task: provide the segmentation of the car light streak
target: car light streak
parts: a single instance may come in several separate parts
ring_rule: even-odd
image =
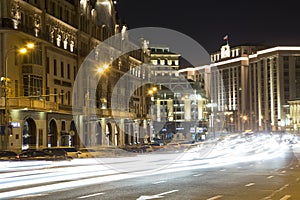
[[[279,142],[276,136],[258,137],[252,137],[242,141],[243,138],[231,138],[231,140],[226,139],[219,143],[205,144],[201,144],[182,153],[154,154],[145,154],[134,157],[109,158],[93,159],[76,159],[69,161],[63,161],[59,162],[51,161],[43,161],[1,162],[0,170],[2,179],[0,181],[0,189],[4,189],[22,186],[29,186],[35,184],[47,184],[41,186],[4,192],[0,193],[0,198],[7,198],[40,193],[71,188],[125,179],[150,175],[162,174],[188,170],[193,170],[218,167],[246,162],[251,162],[272,159],[283,155],[289,149],[290,144],[283,142]],[[59,181],[64,181],[64,183],[56,183]],[[161,180],[155,184],[163,183]],[[204,157],[203,151],[206,152]]]

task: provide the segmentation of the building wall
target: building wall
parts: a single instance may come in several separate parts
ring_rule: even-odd
[[[180,73],[190,74],[194,71],[199,73],[207,77],[205,82],[206,93],[217,105],[218,112],[230,113],[230,119],[232,119],[234,127],[233,131],[243,131],[247,129],[252,129],[258,131],[280,131],[284,130],[293,131],[297,131],[299,127],[291,124],[297,124],[298,115],[296,103],[299,97],[298,80],[300,80],[300,60],[299,55],[300,51],[300,47],[272,47],[272,48],[257,46],[242,46],[237,48],[242,55],[235,54],[222,59],[219,52],[212,54],[212,64],[207,66],[202,66],[181,70]]]
[[[101,90],[97,93],[98,102],[89,109],[97,119],[96,125],[86,125],[84,116],[79,116],[74,119],[72,113],[72,102],[86,101],[85,97],[88,91],[87,76],[82,78],[82,88],[73,94],[73,88],[78,71],[86,57],[100,42],[120,31],[123,25],[118,23],[112,1],[98,2],[93,6],[91,1],[62,0],[37,1],[29,0],[25,1],[17,0],[2,0],[0,16],[2,20],[0,31],[0,43],[2,51],[0,55],[1,65],[1,73],[4,74],[6,57],[7,61],[8,77],[12,80],[8,87],[8,109],[11,113],[9,121],[21,125],[13,128],[13,136],[9,137],[5,134],[1,134],[1,141],[0,145],[2,149],[8,148],[16,150],[22,150],[24,141],[29,140],[29,147],[41,148],[48,146],[65,145],[69,137],[71,146],[96,145],[125,145],[124,123],[123,116],[129,116],[133,119],[137,118],[136,111],[140,115],[145,115],[146,109],[140,112],[141,103],[145,98],[137,98],[134,110],[121,112],[117,121],[111,120],[111,92],[118,79],[132,67],[136,67],[142,63],[144,54],[140,52],[125,55],[112,63],[112,70],[106,73],[107,77],[102,80]],[[36,43],[36,48],[27,54],[22,56],[10,50],[13,47],[22,47],[27,41]],[[1,117],[2,125],[6,119],[4,115],[5,99],[2,92],[1,104],[3,111]],[[27,139],[23,136],[27,134],[25,126],[30,128],[29,134],[35,139]],[[105,101],[99,101],[106,97],[105,107],[101,107]],[[140,96],[142,89],[134,95]],[[127,95],[123,87],[122,95]],[[75,131],[75,135],[70,135],[71,131]]]

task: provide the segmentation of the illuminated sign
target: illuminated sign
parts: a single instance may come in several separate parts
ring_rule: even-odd
[[[20,127],[20,123],[18,122],[10,122],[10,125],[14,128],[19,128]]]

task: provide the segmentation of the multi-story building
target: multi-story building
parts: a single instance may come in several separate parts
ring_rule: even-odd
[[[144,51],[134,51],[122,56],[111,62],[110,68],[104,72],[97,91],[97,102],[91,108],[97,110],[96,120],[99,126],[90,128],[84,116],[78,120],[73,118],[72,109],[73,100],[79,97],[85,100],[90,100],[85,98],[89,91],[87,77],[82,79],[82,88],[73,95],[73,88],[78,71],[89,53],[104,40],[118,33],[126,34],[126,26],[119,23],[112,0],[100,0],[94,1],[80,0],[48,0],[44,1],[26,0],[2,0],[0,10],[0,42],[1,50],[0,55],[2,80],[1,109],[2,107],[0,149],[10,149],[18,151],[29,148],[40,148],[48,146],[68,146],[121,145],[130,143],[129,139],[125,139],[126,132],[122,130],[132,131],[134,124],[133,120],[146,113],[145,104],[145,98],[139,96],[141,92],[134,94],[131,103],[134,108],[124,113],[120,113],[120,117],[125,116],[132,120],[123,119],[122,124],[126,123],[126,128],[119,130],[117,123],[111,119],[111,95],[114,85],[123,74],[144,62]],[[28,42],[35,43],[35,48],[21,56],[16,49],[23,46]],[[127,45],[128,39],[118,46]],[[121,94],[126,95],[126,90]],[[136,77],[136,73],[131,75]]]
[[[154,115],[153,120],[153,129],[155,137],[158,137],[162,139],[170,139],[176,137],[179,139],[184,139],[188,140],[197,139],[199,132],[203,132],[199,128],[199,122],[205,118],[205,106],[204,106],[206,99],[198,81],[189,80],[182,76],[180,76],[178,71],[179,65],[180,55],[172,52],[168,47],[158,46],[156,47],[151,47],[151,62],[154,66],[152,71],[153,75],[153,80],[152,82],[157,91],[151,93],[153,96],[152,114]]]
[[[299,129],[299,105],[298,101],[299,97],[299,84],[300,76],[299,72],[300,68],[298,62],[300,54],[300,48],[288,46],[269,47],[258,45],[244,45],[233,47],[232,48],[227,44],[222,46],[220,51],[211,54],[211,64],[206,66],[201,66],[180,70],[180,73],[188,74],[195,79],[201,77],[204,81],[208,99],[215,103],[217,115],[223,116],[222,127],[231,131],[243,131],[247,129],[252,129],[258,131],[272,131],[291,130],[295,131]]]

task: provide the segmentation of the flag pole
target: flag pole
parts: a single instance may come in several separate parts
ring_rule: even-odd
[[[227,45],[229,45],[229,38],[227,34],[227,38],[226,42],[227,40]]]

